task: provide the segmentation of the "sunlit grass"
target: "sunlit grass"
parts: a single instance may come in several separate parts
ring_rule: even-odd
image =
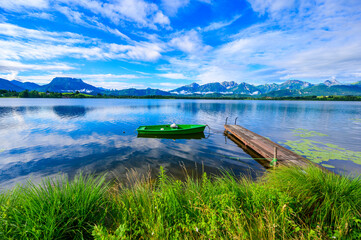
[[[247,178],[237,178],[227,173],[220,177],[210,177],[205,174],[199,179],[188,177],[186,181],[180,181],[167,176],[162,168],[157,180],[139,176],[134,172],[130,172],[127,183],[106,184],[103,177],[96,178],[79,175],[71,183],[65,179],[52,180],[48,179],[41,185],[34,185],[30,183],[25,187],[19,187],[0,195],[0,238],[25,239],[141,239],[264,239],[315,239],[342,238],[357,239],[361,237],[361,179],[344,177],[324,172],[317,168],[313,167],[303,170],[296,168],[280,168],[267,174],[256,182],[252,181]]]
[[[104,224],[107,216],[108,201],[106,197],[108,186],[104,181],[104,177],[97,178],[78,175],[71,183],[64,178],[50,179],[45,179],[41,185],[35,185],[30,182],[25,186],[19,186],[8,192],[0,195],[0,202],[1,206],[0,215],[0,239],[12,238],[13,239],[56,239],[61,238],[76,239],[87,238],[91,236],[92,229],[95,224]]]

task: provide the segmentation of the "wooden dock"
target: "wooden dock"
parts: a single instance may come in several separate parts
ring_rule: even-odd
[[[313,163],[309,160],[274,142],[253,132],[238,125],[225,125],[225,130],[230,133],[236,138],[242,142],[247,148],[250,148],[260,156],[267,162],[268,161],[269,165],[276,155],[277,161],[277,165],[292,166],[297,166],[304,167],[310,164],[314,165],[323,169],[325,169],[319,165]]]

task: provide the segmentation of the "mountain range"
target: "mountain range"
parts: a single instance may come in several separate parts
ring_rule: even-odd
[[[297,80],[289,80],[283,83],[279,84],[274,83],[261,85],[254,85],[243,82],[237,83],[233,81],[217,82],[200,85],[196,83],[189,84],[170,91],[165,91],[157,89],[136,89],[132,88],[120,90],[108,90],[96,87],[86,83],[80,79],[67,77],[56,77],[48,84],[40,85],[30,82],[23,82],[15,80],[10,81],[5,79],[0,79],[0,89],[15,91],[34,90],[42,92],[80,92],[95,95],[99,93],[118,96],[140,96],[159,95],[163,96],[178,95],[205,95],[209,94],[226,95],[264,96],[277,97],[305,96],[350,95],[361,95],[361,81],[351,84],[343,84],[333,79],[320,84],[312,84],[308,82]]]
[[[232,94],[253,95],[257,95],[266,94],[270,92],[288,89],[291,90],[299,90],[307,88],[314,86],[314,85],[310,83],[297,80],[289,80],[281,84],[274,83],[255,86],[244,82],[238,84],[234,82],[210,83],[202,85],[199,85],[195,83],[178,88],[169,92],[176,94],[200,94],[215,93]],[[333,84],[330,80],[329,86],[333,86]]]
[[[27,90],[31,91],[34,90],[42,92],[47,92],[45,91],[54,92],[74,92],[78,91],[84,93],[99,93],[103,91],[103,90],[91,85],[84,82],[81,79],[64,77],[55,77],[49,84],[41,85],[36,84],[31,82],[22,82],[15,80],[10,81],[0,78],[0,89],[8,90],[13,91],[22,91]]]
[[[332,79],[333,80],[327,80],[323,83],[319,84],[312,84],[308,82],[297,80],[289,80],[283,83],[279,84],[274,83],[261,85],[252,85],[244,82],[240,83],[231,82],[211,83],[201,85],[194,83],[170,91],[171,93],[179,95],[206,94],[217,93],[234,95],[235,94],[239,95],[262,96],[282,97],[285,96],[310,96],[314,95],[318,96],[333,95],[361,95],[361,81],[351,84],[342,84],[336,80]]]

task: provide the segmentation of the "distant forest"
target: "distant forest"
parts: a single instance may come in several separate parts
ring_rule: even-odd
[[[21,92],[12,91],[4,90],[0,90],[0,97],[7,98],[68,98],[114,98],[123,99],[127,98],[132,99],[208,99],[231,100],[298,100],[321,101],[361,101],[361,96],[308,96],[286,97],[262,97],[243,95],[224,95],[214,94],[196,95],[198,94],[190,95],[179,95],[165,96],[159,95],[137,96],[121,96],[107,95],[98,93],[97,95],[91,95],[77,92],[71,93],[47,92],[39,92],[35,90],[31,91],[26,90]]]

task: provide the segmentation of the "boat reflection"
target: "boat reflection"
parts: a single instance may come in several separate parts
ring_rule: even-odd
[[[137,138],[151,138],[168,139],[201,139],[206,138],[204,133],[203,132],[201,133],[188,134],[176,135],[166,135],[156,134],[158,135],[152,134],[138,134]]]

